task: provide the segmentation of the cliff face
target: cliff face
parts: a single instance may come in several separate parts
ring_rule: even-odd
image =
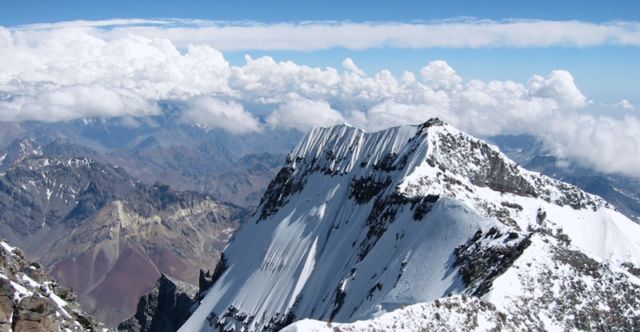
[[[103,328],[94,318],[81,311],[75,294],[71,289],[63,287],[47,277],[41,265],[27,260],[22,252],[18,249],[9,245],[4,241],[0,241],[0,331],[96,331]]]
[[[174,332],[186,321],[195,302],[194,298],[196,291],[195,287],[173,280],[163,274],[150,292],[140,298],[135,315],[118,326],[118,331],[143,332]]]

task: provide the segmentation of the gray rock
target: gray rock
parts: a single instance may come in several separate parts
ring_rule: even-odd
[[[72,290],[61,288],[53,281],[49,279],[41,265],[27,260],[19,249],[3,244],[0,248],[0,274],[4,275],[0,279],[0,332],[5,331],[96,331],[102,329],[101,325],[92,317],[81,312]],[[55,298],[56,294],[62,294],[67,295],[61,300],[65,303],[60,303],[61,299]]]
[[[194,303],[195,288],[172,280],[163,274],[156,283],[152,291],[140,298],[135,315],[118,326],[118,331],[145,332],[175,332],[186,320],[190,314],[190,310]]]

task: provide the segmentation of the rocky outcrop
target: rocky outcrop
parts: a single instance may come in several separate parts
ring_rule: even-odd
[[[545,148],[543,143],[533,136],[527,135],[502,135],[488,138],[493,142],[508,156],[526,168],[575,185],[588,192],[599,196],[603,198],[631,220],[640,223],[640,179],[616,173],[604,173],[554,156],[551,151]]]
[[[147,294],[140,298],[135,315],[118,326],[118,331],[143,332],[174,332],[185,322],[189,315],[191,307],[194,305],[195,287],[173,280],[163,274],[157,282],[154,288]]]
[[[458,268],[458,272],[467,287],[467,292],[478,297],[482,296],[489,291],[494,280],[512,266],[515,260],[519,258],[527,247],[531,244],[531,233],[525,236],[516,232],[510,232],[506,234],[502,234],[496,227],[489,229],[485,234],[480,230],[476,232],[472,238],[464,244],[459,245],[454,252],[456,260],[453,266]],[[494,241],[502,245],[487,245]]]
[[[39,264],[28,261],[20,250],[10,246],[5,241],[0,241],[0,331],[14,331],[18,332],[33,331],[95,331],[103,328],[95,319],[81,311],[72,290],[61,286],[47,277]]]

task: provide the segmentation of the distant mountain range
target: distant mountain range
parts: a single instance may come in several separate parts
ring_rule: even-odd
[[[181,122],[178,116],[168,111],[162,115],[141,119],[134,123],[117,118],[105,120],[99,119],[82,120],[60,123],[25,122],[21,123],[5,123],[0,126],[0,147],[4,146],[10,149],[0,155],[0,160],[6,159],[0,167],[8,167],[12,164],[13,154],[20,154],[19,147],[12,146],[25,139],[38,143],[44,148],[55,142],[49,149],[61,149],[55,154],[77,157],[87,157],[124,168],[133,177],[149,184],[159,181],[178,190],[194,190],[245,207],[255,206],[268,182],[275,173],[280,162],[301,136],[299,132],[283,130],[266,130],[253,134],[235,135],[219,130],[210,130]]]
[[[132,315],[139,297],[148,291],[162,273],[190,283],[197,283],[199,269],[213,269],[220,252],[235,230],[247,215],[247,211],[232,204],[220,202],[206,195],[190,191],[176,191],[163,184],[146,184],[131,177],[123,168],[104,163],[88,157],[70,157],[79,154],[94,154],[82,147],[56,141],[43,146],[30,139],[23,139],[4,149],[3,174],[0,178],[0,234],[25,250],[28,255],[39,260],[57,281],[76,290],[83,308],[107,324],[113,326]]]
[[[8,148],[26,138],[45,146],[56,141],[48,149],[61,149],[55,153],[75,157],[87,157],[122,167],[135,178],[149,184],[160,182],[179,190],[192,190],[211,195],[217,199],[230,202],[243,207],[255,207],[268,183],[275,174],[281,162],[303,134],[293,130],[267,129],[259,133],[236,135],[220,130],[210,130],[182,122],[178,113],[166,105],[161,115],[136,119],[124,118],[100,119],[89,119],[58,123],[27,122],[19,123],[4,123],[0,125],[0,147]],[[488,141],[496,145],[507,155],[522,166],[576,185],[589,192],[600,195],[633,220],[640,221],[640,179],[618,174],[606,174],[562,160],[561,162],[534,137],[529,135],[503,135],[488,137]],[[18,154],[15,145],[6,156],[0,153],[0,170],[5,169]]]

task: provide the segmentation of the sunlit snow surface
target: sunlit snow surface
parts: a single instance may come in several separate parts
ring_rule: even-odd
[[[607,261],[616,266],[625,261],[640,266],[640,228],[599,198],[585,193],[574,187],[522,169],[491,146],[437,120],[421,126],[404,126],[373,133],[346,126],[313,129],[290,155],[286,165],[293,173],[287,178],[300,186],[290,192],[276,193],[275,210],[261,217],[269,200],[269,191],[253,219],[238,233],[225,251],[228,267],[180,331],[215,330],[211,325],[218,322],[229,328],[259,330],[269,326],[269,322],[283,322],[288,312],[298,319],[309,318],[339,322],[351,322],[402,313],[405,309],[397,309],[423,302],[428,303],[445,296],[465,292],[465,286],[455,265],[454,249],[468,240],[480,229],[484,232],[493,227],[522,234],[543,223],[545,228],[569,236],[572,249],[580,250],[599,261]],[[494,281],[493,290],[483,298],[495,302],[499,310],[517,295],[521,281],[512,269]],[[363,179],[386,184],[375,196],[360,204],[353,197],[353,180]],[[514,266],[530,256],[543,257],[551,255],[540,238],[533,236],[531,245]],[[439,198],[423,216],[416,217],[415,201],[428,196]],[[372,217],[376,201],[385,202],[389,217]],[[305,329],[312,326],[322,331],[327,323],[306,321],[291,328]],[[497,312],[488,310],[485,324],[489,330]],[[381,220],[384,229],[372,236],[372,224]],[[496,177],[510,179],[505,183],[494,181]],[[486,173],[498,169],[503,173]],[[406,202],[391,205],[399,199]]]

